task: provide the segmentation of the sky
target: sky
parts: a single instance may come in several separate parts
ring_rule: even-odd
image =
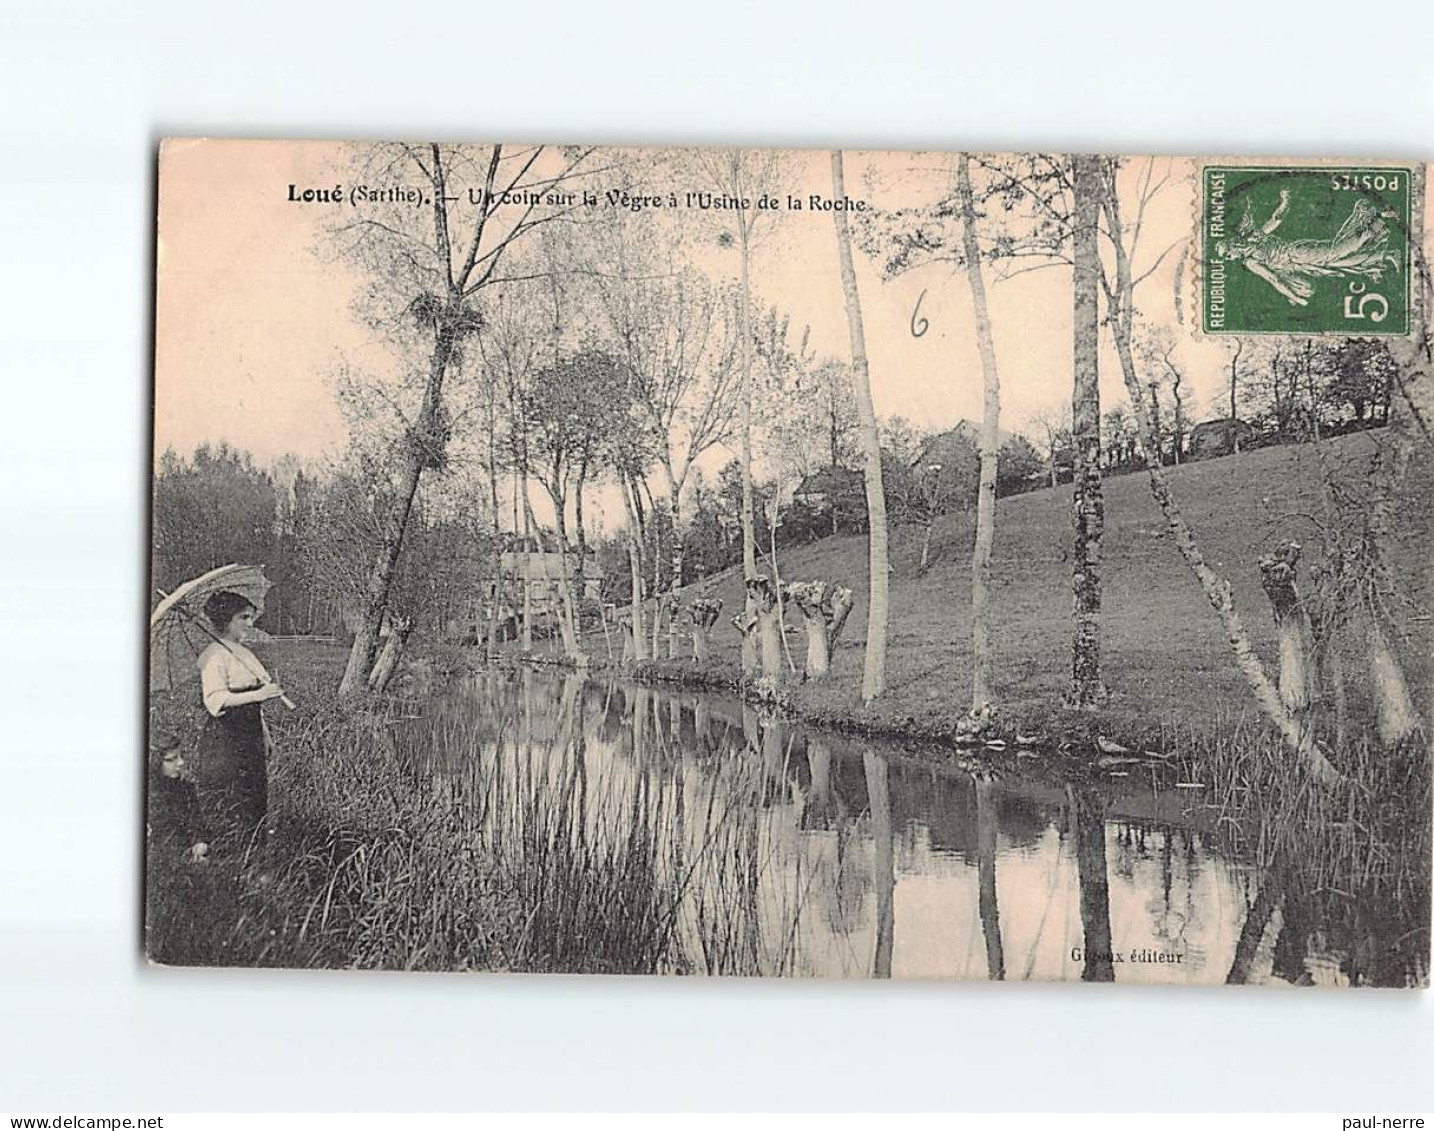
[[[343,366],[382,371],[398,364],[390,349],[357,319],[352,308],[361,279],[352,265],[334,256],[331,228],[358,215],[385,220],[411,207],[401,203],[343,205],[295,202],[305,189],[353,189],[349,146],[325,142],[189,140],[166,143],[161,153],[156,350],[156,452],[225,441],[267,464],[287,454],[312,463],[343,450],[347,428],[334,400],[334,377]],[[878,265],[857,250],[856,265],[877,416],[900,415],[929,430],[981,418],[983,393],[966,274],[934,265],[883,282]],[[1135,183],[1150,159],[1166,183],[1147,211],[1136,256],[1137,275],[1165,255],[1136,293],[1141,318],[1173,328],[1192,421],[1215,415],[1231,348],[1229,342],[1199,338],[1192,328],[1194,257],[1179,277],[1186,322],[1176,322],[1177,263],[1196,226],[1193,160],[1132,158],[1119,182],[1127,223],[1135,212]],[[987,266],[990,315],[1001,383],[1002,431],[1030,430],[1032,414],[1069,405],[1072,349],[1070,270],[1058,264],[1002,280]],[[790,312],[794,335],[806,326],[815,355],[851,359],[832,213],[783,209],[763,218],[750,272],[755,298]],[[953,170],[949,154],[850,152],[845,157],[846,194],[877,210],[928,204],[949,192]],[[799,199],[833,195],[828,151],[787,151],[783,183]],[[739,256],[709,239],[694,241],[698,266],[717,279],[735,280]],[[654,193],[719,188],[659,163],[646,174]],[[1119,368],[1105,332],[1100,365],[1103,408],[1126,400]],[[679,224],[695,233],[710,213],[639,212],[633,226]],[[917,302],[929,329],[919,338],[911,330]],[[731,458],[726,451],[711,453],[709,467]],[[983,220],[983,234],[992,231],[998,218]]]

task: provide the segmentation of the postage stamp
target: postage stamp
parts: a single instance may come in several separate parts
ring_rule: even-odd
[[[1411,170],[1392,166],[1267,166],[1211,165],[1202,167],[1201,221],[1201,326],[1209,334],[1402,335],[1410,328]]]

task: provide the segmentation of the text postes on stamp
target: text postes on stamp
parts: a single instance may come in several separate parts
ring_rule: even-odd
[[[1210,334],[1277,334],[1402,335],[1410,330],[1410,170],[1398,167],[1209,165],[1201,171],[1202,329]]]

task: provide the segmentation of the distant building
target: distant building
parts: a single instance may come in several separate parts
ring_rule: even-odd
[[[842,468],[828,467],[804,476],[794,491],[793,500],[815,511],[823,512],[832,507],[838,500],[848,497],[853,493],[860,494],[864,493],[864,478],[862,472]]]
[[[1196,424],[1190,431],[1187,444],[1187,458],[1196,459],[1231,454],[1238,448],[1244,449],[1255,445],[1256,435],[1254,428],[1246,422],[1226,417]]]
[[[499,555],[499,577],[478,577],[475,594],[469,601],[460,622],[450,625],[450,632],[461,637],[479,639],[483,637],[496,603],[496,620],[501,638],[512,638],[520,631],[524,604],[523,587],[528,586],[528,605],[535,623],[555,618],[560,605],[564,562],[565,557],[568,583],[576,586],[579,556],[573,551],[565,555],[551,551],[505,551]],[[583,570],[581,601],[595,601],[600,598],[605,572],[590,554]]]
[[[932,437],[925,443],[911,465],[915,471],[934,464],[946,466],[959,466],[962,461],[979,460],[982,426],[962,418],[951,428]],[[1013,438],[1013,434],[998,429],[998,447],[1003,446]]]

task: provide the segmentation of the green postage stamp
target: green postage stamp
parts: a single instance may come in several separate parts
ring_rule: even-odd
[[[1411,172],[1406,168],[1386,166],[1273,166],[1207,165],[1201,171],[1202,328],[1207,334],[1337,334],[1349,336],[1408,334],[1410,327]]]

